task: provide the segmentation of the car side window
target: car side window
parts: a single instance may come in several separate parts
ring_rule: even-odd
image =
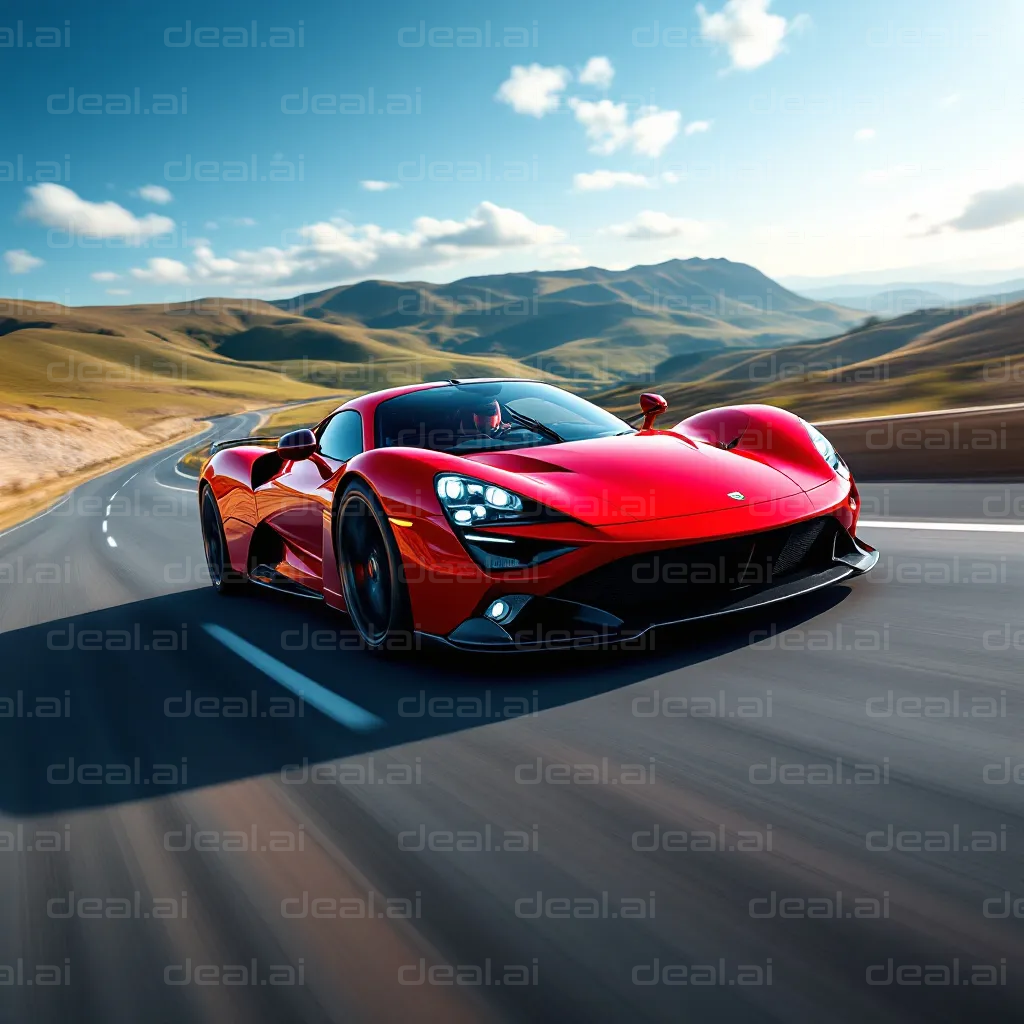
[[[338,461],[346,462],[363,450],[362,422],[360,414],[354,410],[347,410],[337,414],[327,423],[320,436],[319,450],[322,455]]]

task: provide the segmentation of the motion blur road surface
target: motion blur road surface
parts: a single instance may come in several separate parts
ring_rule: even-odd
[[[386,661],[356,650],[347,621],[316,604],[260,591],[223,599],[207,586],[193,483],[176,472],[176,459],[194,440],[81,486],[59,507],[0,536],[0,1016],[3,1021],[212,1022],[639,1020],[862,1022],[1011,1019],[1024,993],[1024,732],[1024,532],[1024,485],[892,485],[863,488],[865,520],[928,526],[861,530],[883,555],[872,575],[794,603],[698,628],[656,633],[651,650],[485,659],[425,651]],[[254,416],[219,419],[204,440],[247,433]],[[933,529],[946,523],[981,523],[982,530]]]

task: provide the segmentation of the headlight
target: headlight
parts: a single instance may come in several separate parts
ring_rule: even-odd
[[[828,465],[838,474],[845,479],[849,479],[850,471],[829,440],[809,422],[802,421],[816,449]]]
[[[436,491],[441,504],[454,523],[460,526],[489,525],[501,522],[513,522],[526,519],[536,519],[542,512],[542,506],[501,487],[458,475],[445,474],[436,479]]]

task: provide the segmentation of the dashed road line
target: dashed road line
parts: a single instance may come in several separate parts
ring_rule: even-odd
[[[385,726],[384,720],[310,679],[224,627],[213,623],[206,623],[203,627],[208,634],[270,678],[303,699],[307,703],[342,725],[356,732],[369,732]]]

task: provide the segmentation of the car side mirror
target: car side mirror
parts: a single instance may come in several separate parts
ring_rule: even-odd
[[[668,410],[668,403],[662,396],[654,393],[645,393],[640,396],[640,405],[644,418],[641,430],[650,430],[654,428],[655,419]]]
[[[314,432],[306,427],[283,435],[278,441],[277,452],[283,460],[298,461],[310,458],[317,449],[317,441]]]

